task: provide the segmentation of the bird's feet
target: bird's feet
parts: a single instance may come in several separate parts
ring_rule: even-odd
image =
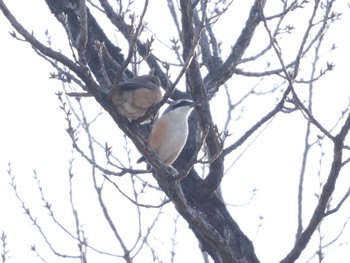
[[[173,167],[170,165],[168,166],[167,167],[167,171],[169,174],[170,172],[172,176],[175,176],[179,174],[177,170]]]

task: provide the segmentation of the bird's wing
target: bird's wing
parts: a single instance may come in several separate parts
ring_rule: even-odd
[[[126,90],[131,90],[143,88],[152,90],[159,89],[159,87],[157,84],[146,79],[142,79],[134,78],[135,79],[125,81],[125,82],[119,84],[120,89],[125,91]]]
[[[159,118],[155,124],[154,124],[149,140],[148,145],[150,146],[159,153],[159,151],[161,147],[164,135],[163,137],[163,134],[164,122],[160,119]],[[137,160],[137,163],[140,163],[146,160],[147,159],[143,156]]]
[[[132,82],[126,81],[128,82],[120,83],[119,86],[122,91],[129,90],[133,90],[137,89],[144,88],[144,85],[140,85],[142,84],[137,82]]]

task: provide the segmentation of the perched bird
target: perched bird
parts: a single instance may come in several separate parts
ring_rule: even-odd
[[[124,82],[120,83],[116,89],[112,90],[109,96],[112,102],[115,106],[118,112],[123,116],[131,120],[136,120],[145,115],[145,114],[150,107],[157,103],[162,99],[161,84],[159,78],[155,76],[151,75],[143,75],[128,79]]]
[[[175,161],[181,152],[187,140],[188,132],[188,117],[194,108],[198,104],[188,99],[182,99],[172,102],[160,118],[156,120],[152,129],[149,139],[149,144],[159,155],[160,160],[162,160],[165,164],[170,165]],[[142,157],[136,162],[139,163],[146,159]]]

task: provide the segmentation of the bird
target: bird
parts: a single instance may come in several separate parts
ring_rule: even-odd
[[[162,97],[161,84],[159,78],[153,75],[143,75],[131,78],[123,82],[119,83],[117,88],[111,90],[109,97],[116,109],[121,115],[131,120],[136,120],[144,116],[148,109],[152,106],[156,104],[161,101]],[[150,120],[144,121],[146,122]]]
[[[198,104],[188,99],[181,99],[172,102],[164,112],[160,118],[156,120],[151,131],[148,142],[148,145],[154,149],[158,153],[160,160],[164,162],[167,166],[173,164],[178,157],[186,143],[188,135],[188,117],[192,111]],[[143,156],[136,162],[139,163],[145,161],[145,157]]]

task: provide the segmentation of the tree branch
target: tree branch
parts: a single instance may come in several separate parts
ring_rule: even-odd
[[[322,220],[327,214],[326,212],[327,206],[334,190],[340,172],[342,167],[342,158],[344,142],[345,138],[349,132],[350,126],[350,113],[346,120],[339,133],[334,140],[333,161],[331,167],[327,180],[323,188],[320,196],[319,201],[313,213],[309,223],[296,242],[293,248],[290,252],[280,263],[290,263],[294,262],[298,258],[309,242],[313,234]]]
[[[251,40],[253,37],[256,28],[259,24],[261,22],[260,11],[264,6],[266,1],[264,0],[255,0],[254,4],[251,9],[246,24],[234,46],[232,48],[231,53],[221,67],[217,69],[217,71],[210,73],[204,78],[204,82],[209,95],[207,97],[212,97],[216,92],[220,86],[226,82],[233,74],[245,51],[249,45]]]

